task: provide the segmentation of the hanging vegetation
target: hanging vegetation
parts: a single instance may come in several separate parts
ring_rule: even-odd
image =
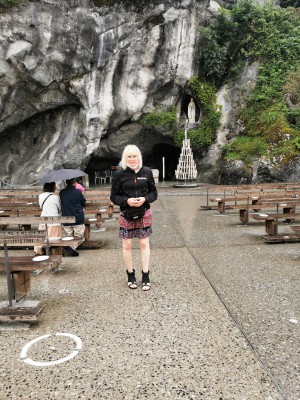
[[[0,0],[0,12],[4,12],[8,10],[10,8],[21,4],[25,0]]]
[[[241,112],[240,118],[245,128],[242,135],[224,149],[224,156],[228,159],[236,158],[245,161],[249,160],[249,152],[254,151],[256,156],[268,155],[268,158],[282,165],[286,163],[299,154],[300,129],[299,124],[299,71],[300,49],[300,17],[299,10],[291,8],[283,9],[269,4],[261,6],[248,0],[243,0],[235,5],[231,11],[223,10],[216,26],[203,29],[199,49],[199,58],[201,77],[219,86],[230,79],[234,80],[246,62],[260,61],[260,66],[256,86],[246,105]],[[213,45],[209,48],[209,38]]]
[[[191,147],[198,148],[209,145],[214,141],[217,131],[220,125],[221,111],[216,101],[216,90],[214,85],[208,82],[200,81],[196,76],[189,81],[189,85],[197,99],[198,104],[200,105],[202,114],[200,124],[195,128],[188,131],[188,136],[191,141]],[[180,147],[184,138],[184,130],[181,130],[174,133],[173,138],[176,145]]]
[[[165,110],[152,112],[145,115],[141,120],[141,124],[146,127],[151,128],[167,130],[172,130],[175,128],[176,120],[176,108],[177,107],[174,106],[170,107]]]

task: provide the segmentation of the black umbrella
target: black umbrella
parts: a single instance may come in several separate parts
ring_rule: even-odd
[[[58,169],[60,170],[55,170],[48,173],[44,175],[42,179],[41,178],[40,183],[47,183],[59,181],[62,181],[79,177],[87,175],[86,173],[78,169]]]

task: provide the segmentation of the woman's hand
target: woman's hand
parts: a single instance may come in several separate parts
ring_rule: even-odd
[[[140,197],[138,198],[129,198],[127,201],[128,205],[131,207],[138,207],[142,205],[146,201],[145,197]]]

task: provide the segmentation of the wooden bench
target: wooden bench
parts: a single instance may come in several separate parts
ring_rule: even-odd
[[[270,236],[274,236],[278,234],[278,221],[283,219],[287,221],[288,222],[290,222],[300,217],[300,213],[288,212],[284,213],[266,213],[265,215],[261,214],[252,214],[252,218],[257,219],[255,220],[265,221],[265,227],[266,233]]]
[[[211,204],[211,202],[216,202],[218,198],[222,199],[222,197],[228,199],[228,197],[233,196],[237,197],[238,196],[255,196],[282,195],[286,194],[291,196],[295,193],[300,193],[300,184],[296,182],[285,182],[283,183],[270,183],[258,184],[236,185],[211,185],[207,187],[206,194],[206,205],[202,205],[201,209],[211,210],[212,209],[216,209],[216,206]]]
[[[211,198],[210,201],[217,203],[217,208],[220,213],[225,213],[225,209],[238,209],[244,207],[244,208],[249,206],[258,204],[263,205],[269,205],[273,206],[279,202],[289,202],[300,203],[300,196],[294,196],[286,195],[266,196],[258,195],[256,196],[240,196],[217,198]],[[254,209],[254,207],[251,208]]]
[[[84,195],[86,199],[86,208],[95,208],[106,209],[108,212],[109,216],[113,214],[114,213],[115,205],[111,202],[110,197],[111,192],[109,191],[102,190],[96,191],[92,190],[94,191],[89,191],[88,194],[84,193]],[[117,207],[117,211],[118,213],[118,209]]]
[[[293,233],[289,234],[278,234],[274,236],[264,236],[264,239],[265,243],[269,244],[278,243],[296,243],[300,242],[300,226],[290,226],[291,230],[295,232]]]
[[[273,211],[277,211],[281,207],[283,213],[288,213],[295,212],[297,204],[300,204],[300,198],[282,198],[266,199],[255,196],[255,197],[248,198],[247,203],[234,204],[226,205],[226,208],[224,199],[217,199],[218,203],[218,209],[220,213],[225,214],[225,209],[235,209],[239,210],[239,215],[240,221],[244,224],[248,224],[251,211],[257,213],[262,210],[268,210],[273,209]]]
[[[279,202],[281,203],[266,203],[256,204],[255,207],[247,205],[240,205],[235,207],[239,209],[239,213],[240,221],[244,224],[248,224],[249,222],[249,216],[252,215],[257,215],[258,212],[262,210],[268,210],[273,209],[273,212],[282,209],[282,213],[285,214],[289,214],[296,211],[296,203],[294,202],[289,202],[283,203]],[[251,214],[250,210],[256,211],[255,212]]]
[[[86,217],[84,221],[85,227],[85,233],[83,238],[76,237],[72,241],[59,239],[55,241],[52,239],[50,239],[48,244],[52,254],[57,254],[61,255],[63,252],[63,247],[68,247],[70,246],[79,247],[80,245],[86,249],[93,249],[101,247],[98,241],[90,241],[91,231],[91,226],[95,225],[99,228],[105,220],[101,216],[104,210],[87,210],[86,214],[91,215],[91,217]],[[0,217],[0,231],[3,227],[6,228],[10,225],[18,225],[19,229],[26,230],[30,230],[32,225],[38,225],[41,223],[75,223],[75,217],[45,217],[27,216],[21,215],[18,217]],[[106,211],[109,213],[109,210],[105,210]]]
[[[291,234],[287,235],[288,234],[279,234],[281,235],[269,236],[271,235],[263,236],[263,238],[265,243],[270,244],[274,244],[293,243],[299,243],[300,241],[300,235],[295,234]]]
[[[62,256],[48,256],[48,258],[41,261],[35,261],[32,256],[15,256],[9,257],[8,250],[8,246],[13,247],[23,245],[37,246],[43,244],[46,237],[45,232],[39,231],[16,231],[6,232],[0,232],[0,243],[4,248],[5,257],[0,257],[0,271],[5,271],[6,273],[8,296],[8,307],[2,307],[0,310],[0,320],[4,321],[11,320],[36,320],[43,308],[38,307],[34,307],[34,309],[24,308],[22,312],[17,313],[13,306],[13,300],[18,301],[24,298],[30,292],[31,276],[31,272],[37,270],[47,270],[57,268],[62,260]]]
[[[84,221],[85,227],[85,239],[87,243],[90,239],[91,233],[91,226],[94,225],[98,228],[103,224],[104,220],[101,216],[97,215],[95,217],[87,218],[86,217]]]
[[[106,216],[106,217],[111,218],[114,216],[112,215],[118,211],[115,210],[114,212],[113,207],[105,208],[97,205],[93,206],[95,205],[88,207],[87,206],[84,210],[85,218],[86,218],[89,216],[93,218],[95,217],[98,218],[102,218]]]
[[[74,223],[75,221],[75,217],[59,217],[61,216],[53,217],[31,216],[21,216],[17,217],[11,216],[13,217],[0,217],[0,228],[4,226],[14,225],[18,225],[22,230],[29,230],[31,229],[31,225],[38,225],[44,223],[44,224],[59,223]]]
[[[41,193],[43,189],[42,186],[41,186],[30,189],[0,189],[0,196],[3,197],[9,197],[7,196],[15,197],[17,196],[22,197],[31,196],[35,196]]]
[[[34,216],[39,217],[41,213],[41,211],[38,207],[37,209],[16,209],[6,210],[4,211],[0,210],[0,218],[5,217],[15,217],[30,216]]]
[[[38,226],[40,224],[45,224],[46,226],[50,223],[75,223],[75,217],[27,217],[21,216],[19,217],[0,217],[0,227],[3,226],[17,225],[20,231],[28,231],[30,235],[32,225]],[[62,240],[61,238],[57,240],[49,239],[47,233],[47,228],[45,232],[45,239],[41,245],[47,247],[47,254],[50,255],[50,253],[57,255],[62,255],[63,251],[63,247],[73,246],[77,247],[84,242],[85,238],[75,238],[70,241],[68,240]],[[22,242],[18,245],[21,246]],[[28,240],[28,246],[30,243]],[[33,246],[35,245],[31,244]]]
[[[66,238],[49,239],[49,245],[50,251],[52,255],[62,255],[63,253],[63,248],[66,247],[78,247],[85,241],[85,237],[74,237],[74,238],[66,240]]]
[[[13,256],[9,257],[9,267],[12,277],[14,285],[13,297],[15,300],[19,300],[23,298],[30,290],[30,272],[38,270],[51,270],[55,269],[60,265],[62,261],[62,257],[58,255],[50,255],[48,259],[44,261],[35,262],[32,256]],[[6,262],[5,257],[0,257],[0,271],[6,271]],[[24,246],[27,242],[23,242]],[[12,245],[10,242],[10,246]]]

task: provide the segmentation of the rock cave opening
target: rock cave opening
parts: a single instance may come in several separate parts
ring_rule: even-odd
[[[181,149],[177,147],[164,143],[160,143],[162,144],[157,144],[153,146],[152,153],[148,155],[144,156],[143,162],[145,166],[147,166],[153,169],[159,169],[159,179],[161,182],[163,178],[162,173],[162,158],[165,157],[165,180],[175,180],[175,173],[180,155]]]
[[[149,167],[152,169],[159,169],[159,180],[162,181],[162,158],[165,157],[165,180],[175,180],[175,173],[180,155],[181,149],[171,145],[163,143],[154,145],[151,152],[143,155],[143,161],[144,165]],[[98,171],[103,172],[112,170],[112,167],[118,166],[120,159],[113,156],[104,158],[102,158],[92,155],[88,164],[84,171],[89,175],[90,186],[94,186],[95,182],[95,172]]]

